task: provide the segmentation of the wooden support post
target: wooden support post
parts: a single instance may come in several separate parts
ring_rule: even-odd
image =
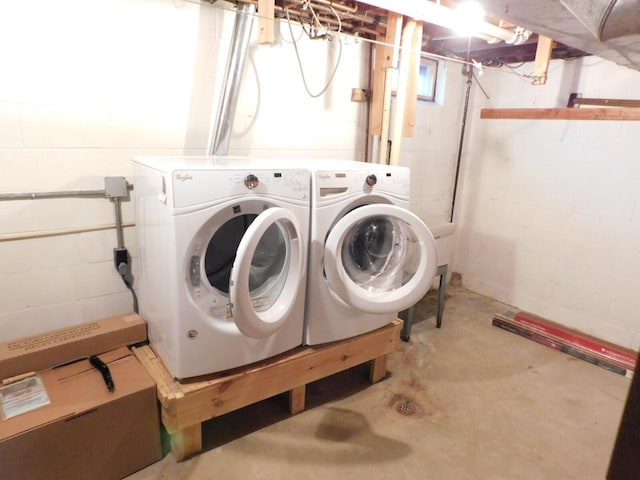
[[[370,375],[369,375],[371,383],[376,383],[382,380],[385,376],[387,372],[387,355],[384,355],[372,360],[370,367]]]
[[[289,412],[293,415],[299,413],[303,411],[305,407],[306,391],[306,385],[303,385],[296,387],[289,391]]]
[[[201,451],[202,447],[202,432],[201,423],[185,427],[178,431],[170,434],[171,449],[173,454],[177,461],[180,461]]]
[[[534,78],[532,82],[533,85],[544,85],[547,81],[547,76],[552,49],[555,43],[551,38],[539,35],[538,39],[533,74]]]
[[[380,135],[382,130],[386,72],[388,68],[394,68],[394,47],[399,41],[399,34],[401,30],[403,17],[401,15],[389,12],[388,22],[385,35],[378,35],[376,39],[378,43],[375,48],[374,67],[374,75],[371,96],[371,118],[370,135]]]
[[[411,52],[408,81],[406,87],[406,94],[405,111],[402,137],[413,137],[415,128],[418,96],[418,87],[420,71],[422,42],[423,30],[423,22],[417,22],[416,25],[411,45]]]
[[[405,115],[405,108],[407,104],[407,85],[409,80],[413,38],[416,27],[416,20],[409,20],[404,27],[402,34],[402,49],[400,55],[400,62],[396,95],[395,105],[392,118],[392,138],[390,160],[390,165],[399,165],[399,160]]]
[[[272,44],[274,41],[274,32],[275,20],[274,16],[275,4],[275,0],[258,0],[258,25],[259,29],[258,34],[258,44]]]

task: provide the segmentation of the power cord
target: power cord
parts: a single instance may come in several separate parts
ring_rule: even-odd
[[[114,250],[114,264],[117,271],[120,275],[125,285],[131,292],[133,299],[133,309],[138,314],[138,299],[133,287],[134,280],[131,269],[131,258],[127,249],[124,244],[124,238],[121,205],[122,200],[129,198],[129,190],[134,188],[128,183],[124,177],[105,177],[105,191],[106,197],[112,201],[114,205],[115,218],[117,238],[117,246]]]
[[[339,46],[339,51],[335,66],[327,83],[321,91],[315,94],[310,91],[307,83],[300,56],[296,40],[294,36],[288,8],[285,6],[285,13],[295,52],[304,86],[306,91],[312,98],[316,98],[324,94],[331,84],[339,66],[341,60],[342,50],[342,41],[338,36]],[[339,23],[340,20],[336,13]]]
[[[131,262],[131,258],[127,249],[125,248],[114,248],[114,262],[116,269],[120,275],[124,284],[131,292],[133,299],[133,310],[137,313],[139,313],[138,308],[138,301],[137,296],[133,287],[133,277],[130,266]]]

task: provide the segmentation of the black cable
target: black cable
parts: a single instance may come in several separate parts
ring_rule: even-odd
[[[467,77],[466,84],[466,89],[462,119],[458,150],[453,192],[450,216],[450,222],[453,222],[458,186],[464,140],[467,116],[471,85],[472,85],[473,73],[472,67],[468,63],[463,66],[463,74]],[[467,62],[470,62],[470,49],[471,45],[469,36],[467,52]]]
[[[139,313],[138,306],[138,301],[137,296],[134,289],[130,282],[126,279],[125,275],[121,275],[121,277],[123,281],[126,286],[130,291],[132,295],[133,301],[133,308],[135,313]]]

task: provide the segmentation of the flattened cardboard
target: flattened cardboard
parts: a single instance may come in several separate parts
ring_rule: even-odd
[[[0,343],[0,380],[33,371],[39,371],[77,359],[109,351],[119,347],[146,341],[147,337],[146,323],[141,317],[133,313],[106,318],[37,335]]]
[[[120,348],[99,356],[108,366],[115,384],[115,392],[108,392],[102,375],[85,360],[39,373],[51,400],[49,405],[7,420],[0,420],[0,471],[3,480],[39,480],[45,478],[107,480],[120,479],[160,459],[162,455],[159,418],[155,384],[147,372],[127,348]]]

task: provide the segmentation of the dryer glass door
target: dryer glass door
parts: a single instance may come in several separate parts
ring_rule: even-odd
[[[297,221],[291,212],[282,208],[269,208],[259,215],[251,224],[240,242],[232,269],[229,295],[231,302],[234,321],[242,333],[253,338],[263,338],[274,333],[287,318],[303,283],[303,258],[305,247],[301,243],[301,233]]]
[[[406,309],[418,302],[429,289],[436,271],[436,247],[432,234],[423,222],[411,212],[397,206],[376,204],[364,206],[351,211],[338,221],[327,236],[324,253],[324,265],[327,282],[332,290],[347,304],[362,311],[373,313],[393,313]]]

